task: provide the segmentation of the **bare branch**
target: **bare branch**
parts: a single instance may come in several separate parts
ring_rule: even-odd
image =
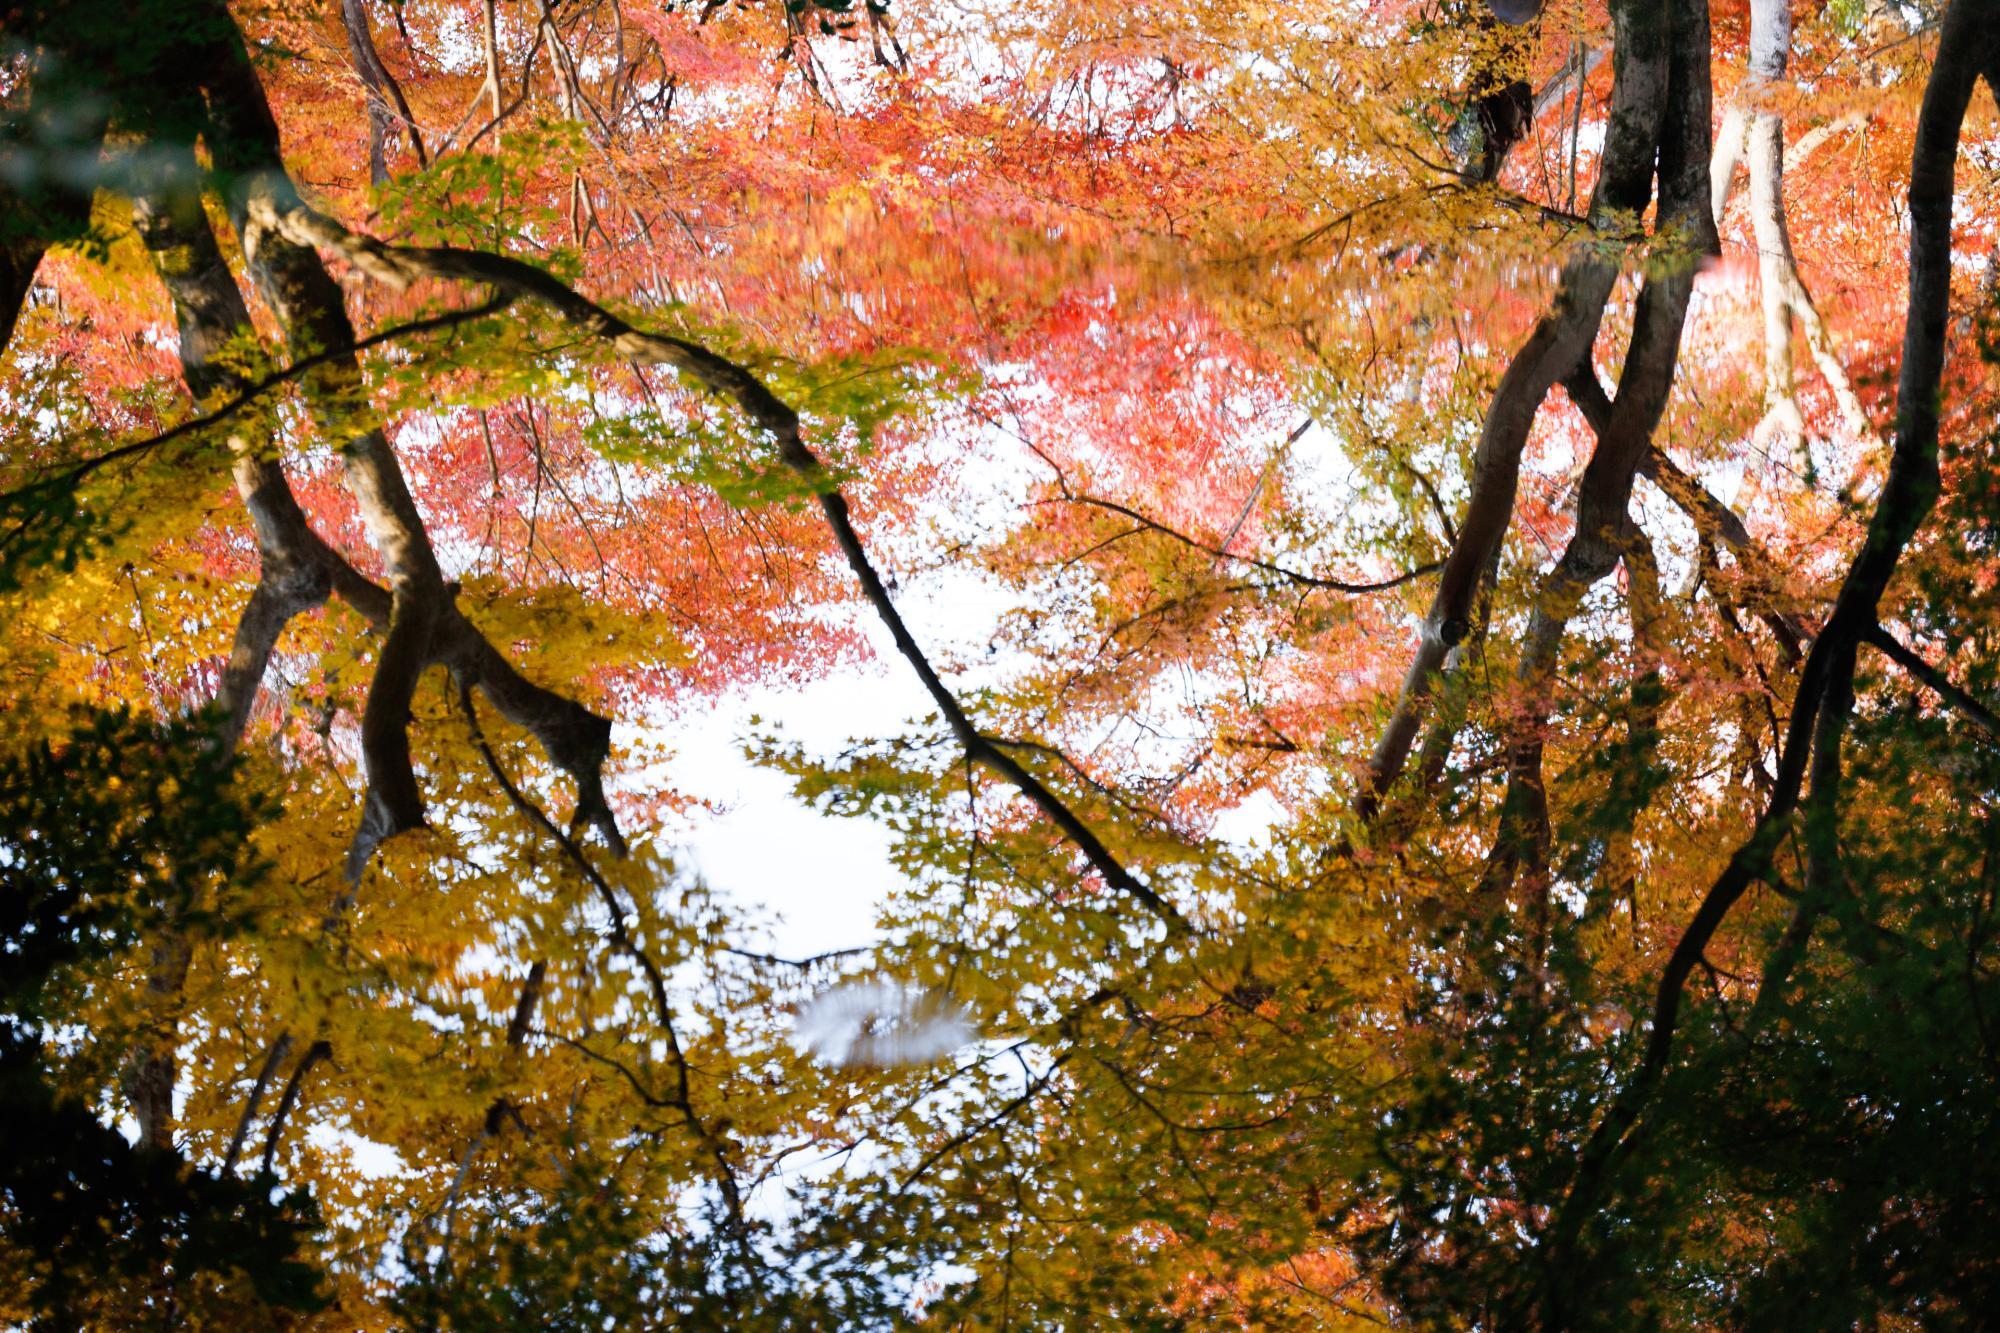
[[[257,1075],[225,1154],[220,1171],[225,1176],[232,1173],[238,1161],[250,1127],[256,1116],[271,1079],[291,1048],[292,1040],[289,1032],[283,1032],[271,1045]]]
[[[1298,586],[1357,595],[1391,590],[1439,570],[1445,562],[1433,561],[1385,579],[1369,582],[1353,582],[1306,574],[1256,558],[1236,554],[1227,550],[1227,544],[1216,546],[1203,542],[1117,502],[1093,496],[1065,494],[1058,502],[1096,508],[1128,518],[1149,530],[1221,560],[1228,560],[1270,573]]]
[[[2000,740],[2000,716],[1911,649],[1905,646],[1884,628],[1878,625],[1863,632],[1863,641],[1876,648],[1990,736]]]
[[[297,1102],[303,1081],[313,1068],[333,1055],[331,1044],[324,1040],[315,1040],[293,1069],[268,1129],[259,1170],[260,1174],[268,1175],[273,1172],[276,1154],[286,1124]]]

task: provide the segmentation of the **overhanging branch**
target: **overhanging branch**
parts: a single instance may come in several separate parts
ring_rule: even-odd
[[[786,467],[817,492],[820,512],[868,601],[967,754],[1009,782],[1071,842],[1111,888],[1134,899],[1178,931],[1187,928],[1180,911],[1135,876],[1067,804],[1009,754],[985,740],[936,671],[896,607],[855,529],[847,500],[803,437],[798,414],[748,369],[688,339],[641,330],[540,269],[511,257],[457,248],[392,246],[353,231],[302,204],[280,209],[268,195],[251,208],[253,223],[298,245],[317,247],[338,255],[371,278],[400,291],[421,280],[472,282],[536,301],[626,362],[673,367],[698,385],[733,401],[755,426],[771,436]]]

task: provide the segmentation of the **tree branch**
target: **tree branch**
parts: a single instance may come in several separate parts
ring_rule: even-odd
[[[1502,822],[1483,887],[1488,894],[1503,891],[1525,870],[1528,896],[1538,904],[1546,887],[1550,835],[1543,767],[1544,738],[1554,699],[1555,680],[1568,625],[1589,588],[1614,570],[1635,538],[1628,512],[1631,492],[1674,383],[1679,348],[1695,274],[1695,254],[1671,255],[1662,267],[1646,276],[1635,306],[1634,331],[1621,369],[1618,396],[1610,403],[1580,485],[1575,532],[1555,566],[1542,580],[1533,604],[1517,670],[1522,704],[1509,726],[1509,778]],[[1658,230],[1668,238],[1713,236],[1708,214],[1708,30],[1705,7],[1690,5],[1673,10],[1670,101],[1662,131]],[[1597,383],[1587,357],[1566,379]]]
[[[249,1127],[254,1120],[275,1070],[290,1051],[292,1040],[289,1032],[283,1032],[270,1047],[257,1075],[225,1154],[220,1172],[224,1176],[233,1173],[246,1139]]]
[[[730,1155],[730,1147],[720,1131],[694,1109],[691,1070],[680,1038],[664,976],[656,961],[632,936],[625,922],[626,912],[615,891],[573,838],[564,833],[508,776],[483,734],[467,681],[460,680],[459,700],[471,738],[494,782],[520,814],[554,842],[598,896],[607,911],[609,931],[615,947],[638,966],[649,987],[657,1018],[676,1072],[676,1092],[657,1101],[679,1111],[712,1166],[712,1174],[734,1230],[740,1238],[746,1227],[741,1189]],[[524,1033],[529,1022],[516,1012]]]
[[[640,330],[536,267],[506,256],[461,249],[392,246],[354,232],[297,202],[282,208],[268,195],[251,206],[255,224],[269,233],[336,253],[370,277],[398,290],[424,279],[480,283],[536,301],[604,346],[619,359],[640,365],[668,365],[706,389],[732,400],[754,426],[770,434],[786,467],[816,490],[822,515],[870,604],[967,753],[1012,784],[1079,849],[1112,889],[1130,896],[1179,931],[1186,925],[1176,908],[1131,873],[1075,812],[1012,757],[983,739],[914,638],[860,540],[846,500],[802,435],[798,415],[751,371],[687,339]]]
[[[286,1123],[297,1102],[303,1080],[318,1063],[331,1057],[333,1048],[326,1040],[315,1040],[293,1069],[267,1132],[259,1170],[261,1175],[269,1175],[273,1172],[276,1154]]]
[[[341,0],[341,13],[355,70],[365,87],[370,125],[370,180],[378,186],[387,181],[389,175],[384,153],[384,138],[393,117],[402,124],[421,167],[428,168],[429,160],[419,128],[397,80],[382,62],[374,40],[363,0]]]
[[[2000,716],[1911,649],[1905,646],[1884,628],[1878,625],[1864,632],[1863,639],[1936,694],[1990,736],[2000,740]]]
[[[1441,569],[1443,561],[1428,562],[1404,573],[1373,582],[1353,582],[1306,574],[1263,560],[1230,552],[1225,547],[1202,542],[1120,503],[1093,496],[1066,494],[1055,503],[1066,503],[1101,509],[1128,518],[1149,530],[1221,560],[1233,561],[1271,574],[1299,586],[1356,595],[1392,590]]]

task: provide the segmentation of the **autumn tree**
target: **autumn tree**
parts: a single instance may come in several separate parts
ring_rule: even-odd
[[[48,1149],[0,1174],[0,1311],[49,1326],[527,1327],[1978,1327],[1994,1291],[1996,767],[1994,176],[2000,4],[1387,0],[1341,6],[456,0],[327,3],[6,4],[4,382],[0,791],[1,1091]],[[658,786],[678,725],[727,693],[865,663],[875,642],[910,693],[908,727],[826,755],[773,733],[750,744],[810,805],[887,826],[905,886],[881,906],[877,947],[791,960],[765,951],[750,915],[675,862],[679,814],[706,796]],[[1005,608],[974,635],[911,590],[947,577]]]

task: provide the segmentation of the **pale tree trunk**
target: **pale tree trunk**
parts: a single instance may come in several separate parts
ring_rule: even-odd
[[[256,425],[257,413],[233,417],[227,440],[233,479],[257,538],[261,570],[258,584],[246,606],[215,699],[223,717],[217,741],[228,750],[241,742],[256,693],[279,635],[295,615],[323,603],[332,589],[335,557],[311,529],[277,461],[273,439]],[[169,170],[134,201],[135,225],[174,304],[184,378],[198,405],[249,387],[242,376],[214,359],[232,340],[252,335],[249,313],[203,210],[192,150],[158,150],[175,155]]]
[[[409,756],[409,701],[427,666],[442,663],[489,695],[506,717],[536,734],[547,754],[578,782],[577,820],[598,827],[616,852],[625,850],[603,792],[601,769],[609,750],[609,721],[524,679],[457,610],[398,462],[368,404],[353,332],[338,288],[312,251],[248,221],[251,211],[274,198],[296,205],[278,153],[275,124],[242,48],[217,37],[195,47],[181,71],[186,82],[162,91],[160,105],[206,103],[206,146],[239,188],[231,202],[253,279],[312,364],[300,380],[317,426],[342,450],[348,482],[389,578],[386,590],[361,574],[314,531],[291,491],[272,441],[251,412],[231,416],[228,443],[235,484],[257,534],[261,576],[242,614],[216,699],[223,716],[217,744],[236,747],[277,640],[293,617],[337,593],[384,635],[363,721],[363,760],[369,779],[367,806],[346,867],[353,879],[382,838],[423,823],[423,804]],[[251,335],[247,308],[206,217],[192,148],[156,144],[151,174],[135,183],[135,221],[175,307],[184,377],[199,405],[252,388],[217,357],[235,339]],[[163,1149],[173,1146],[176,1018],[192,959],[191,936],[170,920],[153,950],[146,981],[149,1028],[126,1072],[125,1083],[144,1142]]]
[[[1786,74],[1793,29],[1789,0],[1753,0],[1748,75],[1743,89],[1725,114],[1712,173],[1712,211],[1718,225],[1725,213],[1738,161],[1746,162],[1750,188],[1749,213],[1758,259],[1765,348],[1764,413],[1752,436],[1760,446],[1796,455],[1803,447],[1805,424],[1798,397],[1793,330],[1795,320],[1818,370],[1834,396],[1847,430],[1858,440],[1879,442],[1801,274],[1790,238],[1783,194],[1784,165],[1783,116],[1773,102]]]

